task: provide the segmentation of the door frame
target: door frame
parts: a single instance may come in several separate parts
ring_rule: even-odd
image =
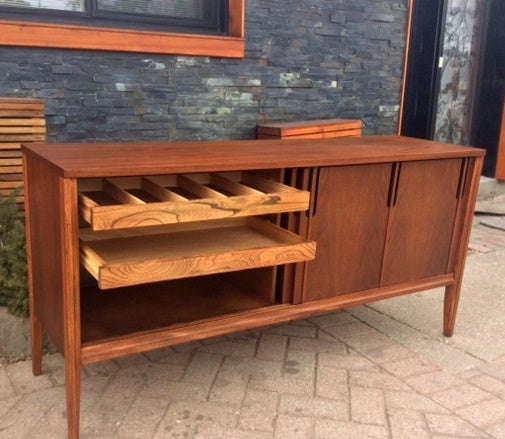
[[[497,155],[496,159],[495,178],[497,180],[505,181],[505,98],[504,100],[504,105],[502,113],[500,134]]]
[[[423,134],[415,136],[432,140],[434,135],[437,106],[437,97],[439,92],[440,82],[440,71],[439,62],[441,53],[443,49],[443,41],[445,29],[445,22],[448,0],[441,0],[437,8],[438,19],[436,31],[433,37],[435,47],[434,58],[431,65],[430,94],[428,105],[429,107],[429,120],[427,120]],[[398,135],[411,135],[404,125],[406,121],[405,113],[408,109],[408,105],[407,98],[409,94],[409,83],[414,83],[416,78],[411,78],[412,72],[413,55],[411,46],[415,43],[414,38],[415,38],[416,22],[417,5],[423,5],[423,0],[408,0],[408,13],[406,29],[406,40],[403,70],[403,74],[397,132]]]

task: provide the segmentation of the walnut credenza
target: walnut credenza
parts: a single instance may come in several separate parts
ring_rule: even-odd
[[[313,140],[266,140],[178,143],[43,144],[23,145],[25,173],[33,368],[35,375],[42,373],[42,336],[44,329],[65,357],[69,438],[79,437],[80,386],[82,365],[144,351],[304,317],[426,289],[445,286],[444,334],[450,336],[453,330],[484,151],[477,149],[393,136]]]

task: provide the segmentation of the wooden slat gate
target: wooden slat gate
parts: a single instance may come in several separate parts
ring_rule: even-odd
[[[16,188],[23,185],[23,171],[20,147],[21,143],[32,142],[42,142],[46,140],[45,101],[31,99],[17,98],[0,98],[0,193],[3,195],[8,195]],[[16,200],[22,210],[24,198],[21,192]]]

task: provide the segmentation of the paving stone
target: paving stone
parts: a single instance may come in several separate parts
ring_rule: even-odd
[[[263,431],[251,431],[240,429],[231,429],[224,426],[213,424],[205,424],[203,425],[199,425],[192,437],[194,439],[212,439],[216,438],[223,439],[272,439],[272,433]],[[167,437],[163,436],[164,439]]]
[[[204,428],[209,429],[213,426],[218,426],[227,429],[235,428],[238,420],[238,414],[234,409],[224,406],[218,406],[212,403],[191,401],[189,402],[178,402],[170,404],[166,413],[159,425],[153,439],[179,438],[192,437],[199,434],[200,429]]]
[[[249,375],[236,370],[220,370],[217,375],[210,392],[208,400],[217,404],[225,404],[240,407],[244,399],[249,381]]]
[[[246,375],[250,375],[250,374],[261,377],[268,376],[276,377],[281,375],[284,364],[284,358],[280,361],[269,361],[255,358],[226,357],[220,369],[221,370],[229,370],[241,372]]]
[[[190,401],[201,402],[206,401],[211,387],[197,383],[185,382],[162,380],[156,379],[158,380],[149,380],[147,387],[146,387],[140,391],[139,396],[158,398],[165,398],[170,401]]]
[[[379,370],[379,368],[372,362],[368,359],[360,355],[353,353],[347,355],[343,355],[323,352],[318,354],[318,365],[325,367],[331,367],[337,369],[362,370]]]
[[[31,361],[23,361],[23,362],[11,364],[5,367],[6,372],[17,394],[25,394],[35,392],[53,387],[53,384],[46,373],[38,376],[33,376]]]
[[[216,354],[211,354],[204,352],[197,351],[188,366],[182,379],[185,381],[199,383],[204,383],[211,384],[214,380],[221,364],[224,356]]]
[[[261,335],[261,331],[259,330],[253,330],[249,331],[244,331],[225,336],[228,340],[237,342],[242,343],[252,344],[256,345],[257,342]]]
[[[100,362],[84,366],[83,369],[83,375],[92,376],[112,377],[116,374],[119,369],[119,367],[113,360],[108,361]]]
[[[254,355],[255,351],[255,345],[231,341],[230,340],[226,340],[215,343],[213,343],[200,347],[198,351],[204,352],[223,355],[228,356],[249,357]]]
[[[270,326],[263,331],[264,333],[269,334],[273,334],[291,336],[313,338],[315,338],[317,334],[317,329],[313,326],[300,325],[292,324],[284,324],[282,325],[278,325]]]
[[[449,409],[453,410],[467,406],[490,398],[492,395],[473,385],[465,382],[463,385],[456,387],[436,392],[430,395],[430,398],[436,401]]]
[[[426,421],[421,412],[411,410],[393,409],[389,409],[387,412],[390,426],[392,439],[403,439],[408,438],[425,439],[430,439],[430,434],[427,427]]]
[[[334,369],[321,366],[317,367],[316,382],[316,397],[328,398],[338,400],[348,400],[349,393],[348,388],[348,372],[343,369]]]
[[[421,393],[426,394],[430,394],[451,388],[460,386],[465,383],[460,379],[449,373],[441,371],[436,371],[420,375],[406,378],[405,382],[412,386]]]
[[[505,422],[504,422],[486,428],[486,431],[495,438],[499,439],[505,437]]]
[[[500,397],[505,398],[505,383],[493,377],[486,375],[481,375],[470,379],[469,382],[480,388],[485,391],[491,393]]]
[[[297,377],[302,380],[314,380],[316,364],[316,356],[314,352],[292,351],[288,350],[288,354],[284,363],[283,373],[286,375],[293,375]]]
[[[350,314],[344,310],[326,314],[310,318],[309,321],[321,328],[325,328],[335,326],[340,326],[359,322],[357,320],[357,319]]]
[[[65,366],[63,357],[58,353],[53,354],[48,354],[43,357],[43,373],[49,375],[52,382],[57,385],[63,385],[65,382]]]
[[[118,419],[117,414],[105,411],[87,411],[81,415],[80,430],[80,439],[87,439],[98,438],[103,439],[112,439],[117,438],[116,433],[117,428],[120,426],[122,418]]]
[[[86,411],[94,408],[109,384],[111,379],[107,377],[97,376],[93,377],[87,377],[82,379],[81,386],[81,410]]]
[[[141,389],[142,389],[146,386],[147,378],[146,376],[141,374],[136,375],[128,374],[123,375],[119,375],[109,383],[93,410],[109,412],[110,413],[114,413],[119,416],[127,412],[132,403],[136,398]]]
[[[7,374],[6,368],[4,367],[0,367],[0,401],[4,400],[5,399],[14,397],[16,393],[15,392],[14,388]]]
[[[251,389],[247,391],[242,407],[238,426],[239,428],[248,430],[273,431],[274,427],[274,423],[276,416],[278,400],[278,394],[275,392],[270,392],[254,390]]]
[[[0,424],[1,426],[4,421],[2,419],[20,400],[24,398],[24,396],[22,395],[13,395],[3,399],[0,399]]]
[[[448,435],[464,438],[469,437],[469,438],[482,437],[482,432],[480,431],[469,423],[454,415],[444,414],[427,413],[425,416],[430,430],[433,433]]]
[[[367,340],[363,346],[359,345],[358,351],[361,353],[373,362],[381,365],[385,363],[405,361],[412,358],[414,354],[412,351],[400,345],[389,340],[380,341],[381,339],[376,340],[376,345],[372,347],[367,347],[374,342],[371,340]]]
[[[314,419],[300,416],[279,415],[277,418],[274,436],[274,439],[306,439],[312,437],[314,429]]]
[[[125,368],[142,364],[146,363],[150,361],[146,356],[139,354],[135,354],[133,355],[129,355],[127,356],[114,359],[114,362],[121,368]]]
[[[182,352],[178,352],[171,348],[166,348],[143,353],[147,358],[153,362],[167,364],[184,366],[188,364],[192,357],[195,351],[195,349],[190,350]]]
[[[258,375],[252,375],[249,384],[249,388],[265,390],[282,393],[297,395],[313,396],[314,392],[314,379],[302,379],[295,375],[287,375],[276,377],[262,377]]]
[[[148,398],[138,397],[132,404],[126,413],[116,433],[118,438],[123,438],[140,439],[151,438],[154,434],[166,411],[168,406],[168,402],[162,399]]]
[[[347,348],[345,344],[332,338],[326,339],[319,339],[321,338],[314,339],[310,338],[290,337],[289,342],[289,351],[303,351],[320,353],[324,352],[327,353],[342,354],[340,355],[346,354]]]
[[[397,408],[395,409],[402,409],[408,407],[409,409],[426,412],[439,413],[448,413],[448,410],[441,405],[435,402],[431,399],[414,391],[403,391],[385,390],[384,393],[387,409]]]
[[[349,420],[349,406],[348,401],[328,399],[309,396],[300,396],[288,394],[280,394],[279,413],[310,418],[325,418],[346,421],[344,420]]]
[[[408,358],[403,360],[382,363],[381,366],[390,373],[400,378],[405,378],[411,376],[417,375],[421,375],[425,373],[437,371],[438,367],[431,363],[427,361],[423,360],[419,358]]]
[[[350,392],[351,421],[363,424],[386,425],[385,406],[384,396],[382,391],[383,390],[357,387],[351,387]]]
[[[505,401],[494,397],[493,398],[474,404],[474,405],[457,410],[456,414],[479,428],[485,428],[505,421]]]
[[[349,371],[350,375],[350,382],[351,386],[356,386],[377,388],[387,390],[410,390],[409,386],[404,383],[395,377],[386,373],[364,370]]]
[[[33,392],[22,398],[14,405],[7,412],[0,420],[0,438],[5,439],[22,439],[30,437],[29,432],[36,427],[48,411],[55,407],[63,409],[65,398],[65,391],[63,387],[54,387],[44,390]]]
[[[366,425],[348,422],[342,422],[323,419],[316,419],[315,424],[315,428],[314,439],[329,439],[352,438],[387,439],[390,437],[388,431],[384,426]]]
[[[260,340],[258,347],[257,346],[256,358],[264,360],[280,361],[284,359],[288,339],[287,336],[270,334],[262,334]]]
[[[40,420],[34,428],[27,435],[30,439],[67,438],[67,423],[66,410],[64,400],[62,397],[62,403],[56,406],[51,407]]]

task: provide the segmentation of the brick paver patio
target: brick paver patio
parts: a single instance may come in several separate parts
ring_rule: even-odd
[[[501,340],[502,346],[490,346],[487,352],[476,344],[487,342],[485,330],[472,341],[461,338],[443,339],[440,326],[431,332],[407,323],[411,312],[415,322],[416,312],[399,302],[407,317],[389,314],[378,306],[360,307],[281,325],[92,365],[84,368],[82,397],[81,434],[82,439],[133,438],[291,439],[368,438],[505,438],[505,354],[505,333],[489,335]],[[65,399],[63,361],[59,353],[44,356],[44,375],[32,377],[30,360],[0,367],[0,439],[66,438]],[[475,224],[468,266],[472,270],[472,258],[490,257],[500,266],[505,266],[505,232]],[[442,310],[438,305],[433,313],[441,327]],[[497,298],[496,307],[505,306],[505,294]],[[409,297],[408,306],[424,299],[420,297]],[[485,328],[486,320],[478,324]]]

